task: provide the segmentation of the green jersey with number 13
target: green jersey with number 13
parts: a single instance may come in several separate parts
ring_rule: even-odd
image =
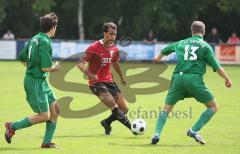
[[[220,68],[220,65],[216,59],[214,55],[214,53],[211,46],[203,40],[203,37],[198,35],[193,35],[193,36],[184,40],[181,40],[177,42],[171,44],[166,47],[162,50],[162,54],[164,55],[168,55],[172,53],[172,52],[176,52],[176,53],[178,60],[177,65],[173,73],[178,73],[183,72],[181,73],[197,74],[201,74],[201,75],[205,74],[206,70],[206,64],[210,65],[212,67],[213,71],[215,71]]]

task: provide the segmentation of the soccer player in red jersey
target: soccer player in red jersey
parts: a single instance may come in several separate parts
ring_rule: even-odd
[[[120,121],[124,125],[131,130],[131,125],[126,115],[128,110],[127,103],[116,83],[113,81],[113,77],[111,71],[111,63],[114,69],[118,74],[120,78],[120,83],[124,85],[126,84],[119,65],[118,63],[120,59],[118,49],[114,43],[117,33],[117,25],[111,22],[103,24],[103,31],[104,37],[100,40],[93,43],[87,48],[84,54],[79,61],[78,68],[88,76],[89,80],[89,85],[92,92],[99,97],[99,98],[113,113],[107,118],[101,121],[101,125],[104,127],[106,135],[110,135],[111,131],[111,123],[116,120]],[[89,64],[88,68],[84,65],[88,62]]]

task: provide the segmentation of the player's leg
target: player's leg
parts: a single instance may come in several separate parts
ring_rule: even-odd
[[[49,107],[50,105],[50,118],[46,123],[45,135],[44,136],[41,148],[56,148],[56,146],[53,142],[52,144],[52,139],[56,128],[57,122],[58,117],[60,112],[60,106],[56,100],[56,98],[51,90],[48,93],[48,101],[50,102]]]
[[[121,93],[117,93],[114,97],[114,99],[116,103],[117,104],[120,111],[121,111],[126,115],[128,111],[128,107],[127,105],[128,103],[124,97]],[[102,123],[106,123],[109,127],[113,121],[117,120],[114,114],[111,114],[109,117],[102,121]]]
[[[120,110],[125,114],[127,114],[128,110],[129,110],[128,106],[128,102],[127,101],[122,94],[123,93],[117,93],[116,96],[114,96],[115,101],[117,104]]]
[[[119,109],[125,116],[125,121],[122,121],[118,120],[125,125],[125,126],[131,130],[131,124],[126,115],[128,111],[128,105],[127,107],[128,102],[127,101],[121,93],[116,93],[116,95],[114,97],[115,101],[117,104]]]
[[[190,92],[188,93],[192,93],[193,96],[200,102],[204,104],[207,108],[201,115],[194,125],[192,127],[189,131],[188,129],[187,135],[194,138],[196,141],[202,144],[204,144],[206,143],[203,139],[198,132],[199,131],[201,130],[204,125],[206,125],[213,116],[218,109],[216,101],[215,101],[213,96],[209,90],[205,85],[202,79],[202,76],[197,77],[193,77],[195,78],[194,82],[189,83],[188,85],[192,86],[188,88],[192,89],[188,91]],[[188,81],[190,81],[189,79]]]
[[[117,120],[119,121],[128,128],[131,129],[131,124],[126,115],[126,114],[128,111],[127,102],[121,93],[121,90],[120,90],[115,82],[108,82],[104,83],[108,91],[110,92],[114,99],[116,104],[117,104],[119,110],[123,113],[125,117],[123,118],[126,120],[118,119],[114,113],[113,113],[106,119],[101,122],[102,125],[107,124],[105,125],[112,127],[110,126],[113,121]]]
[[[50,116],[49,108],[48,106],[46,93],[45,93],[41,90],[44,89],[40,86],[43,85],[39,83],[42,81],[36,81],[39,79],[34,79],[26,77],[25,76],[24,86],[27,97],[27,101],[34,112],[39,114],[27,117],[15,122],[9,122],[5,123],[6,130],[5,134],[5,138],[8,143],[11,143],[12,136],[15,134],[15,131],[21,129],[32,126],[32,125],[44,122],[49,120]]]
[[[217,104],[215,100],[213,100],[205,104],[207,108],[201,115],[199,119],[197,121],[193,126],[191,129],[196,132],[201,130],[203,126],[207,124],[207,123],[213,116],[216,112],[217,112],[218,108]]]
[[[105,86],[104,82],[99,82],[95,83],[96,84],[90,86],[91,91],[97,96],[98,96],[98,97],[111,111],[115,106],[116,108],[116,104],[114,102],[112,97],[108,91],[106,85]],[[102,119],[101,124],[104,128],[105,129],[105,133],[106,135],[110,135],[111,131],[111,129],[112,129],[110,125],[105,122],[105,120],[103,120]],[[115,119],[115,116],[111,117]],[[102,96],[99,95],[101,94]],[[104,97],[104,101],[103,99]],[[104,94],[105,93],[107,94]]]
[[[47,121],[50,117],[50,112],[45,112],[41,113],[37,114],[39,115],[35,115],[27,117],[15,122],[6,122],[5,124],[6,130],[5,134],[5,138],[8,144],[9,143],[10,145],[11,141],[11,140],[13,136],[14,135],[16,130],[18,130],[29,127],[35,124],[41,123]]]
[[[157,122],[155,129],[155,134],[158,134],[160,137],[160,135],[165,124],[168,116],[169,112],[171,112],[174,106],[175,105],[171,105],[165,104],[165,105],[162,111],[160,112]]]
[[[123,124],[128,128],[130,129],[131,127],[131,125],[129,121],[123,112],[119,110],[118,106],[115,101],[112,95],[108,92],[103,92],[105,93],[100,93],[99,96],[100,100],[112,111],[112,117],[117,120],[121,122]]]
[[[169,89],[168,92],[167,96],[165,100],[165,104],[163,110],[159,113],[159,117],[158,117],[155,129],[155,132],[152,138],[151,142],[152,144],[156,144],[159,142],[160,136],[164,126],[165,126],[166,121],[168,116],[168,113],[171,112],[175,104],[180,100],[184,99],[184,97],[185,89],[183,88],[182,81],[182,76],[181,76],[177,74],[172,77],[172,81]]]
[[[59,115],[60,107],[59,105],[56,101],[54,102],[50,105],[50,111],[51,115],[49,120],[46,123],[46,128],[44,137],[43,142],[41,147],[44,148],[54,148],[56,147],[54,143],[52,143],[52,139],[56,128],[58,115]]]
[[[217,111],[218,109],[217,102],[216,104],[215,100],[213,100],[205,104],[207,108],[201,115],[200,117],[192,127],[189,131],[188,129],[187,135],[194,138],[195,140],[201,144],[206,144],[206,140],[205,142],[203,138],[202,138],[198,132],[199,131],[206,125]]]
[[[152,144],[157,144],[159,142],[160,136],[166,122],[169,112],[171,112],[174,106],[174,105],[165,104],[163,109],[159,114],[156,125],[155,130],[155,132],[152,138]]]

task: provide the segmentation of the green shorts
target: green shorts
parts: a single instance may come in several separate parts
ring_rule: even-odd
[[[26,75],[24,79],[24,87],[26,95],[26,99],[28,103],[34,112],[37,113],[48,112],[50,104],[54,102],[56,99],[56,98],[52,91],[49,87],[47,82],[45,79],[35,78],[31,77],[30,75]]]
[[[176,74],[173,75],[171,83],[167,96],[165,100],[165,103],[169,105],[173,105],[176,104],[179,100],[183,100],[185,98],[193,97],[198,101],[202,103],[207,103],[211,101],[214,97],[210,91],[205,85],[203,81],[203,76],[199,74],[186,74],[186,73],[181,75],[176,73]]]

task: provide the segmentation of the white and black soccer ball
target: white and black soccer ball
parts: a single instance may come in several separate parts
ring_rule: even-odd
[[[147,126],[146,122],[142,119],[137,119],[133,121],[131,125],[131,131],[132,131],[134,135],[141,135],[145,133]]]

